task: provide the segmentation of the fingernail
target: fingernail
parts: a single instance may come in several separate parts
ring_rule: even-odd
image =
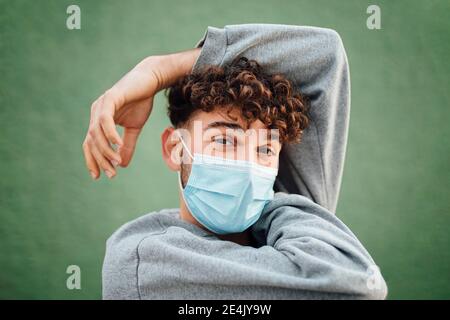
[[[114,167],[116,167],[118,165],[118,161],[116,160],[112,160],[111,162]]]
[[[94,179],[95,181],[96,177],[96,174],[94,172],[90,171],[90,174],[93,180]]]
[[[109,178],[111,179],[113,176],[113,175],[110,171],[106,170],[105,169],[105,173],[108,177]]]

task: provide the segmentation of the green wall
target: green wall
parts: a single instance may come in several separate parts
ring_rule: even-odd
[[[378,263],[389,286],[389,298],[450,298],[450,274],[449,135],[450,103],[449,84],[449,1],[323,1],[282,1],[276,5],[271,1],[6,1],[0,2],[0,120],[0,298],[58,299],[101,298],[101,270],[106,238],[123,223],[153,210],[177,205],[176,175],[167,170],[160,156],[159,134],[168,123],[165,114],[165,102],[162,94],[157,95],[152,116],[141,137],[134,160],[129,168],[121,170],[115,179],[93,182],[85,169],[81,147],[88,125],[90,103],[143,57],[187,49],[195,44],[208,26],[256,22],[322,26],[336,29],[342,37],[349,57],[352,82],[352,108],[349,143],[341,196],[337,214],[357,235]],[[370,31],[366,26],[368,4],[379,4],[382,12],[382,30]],[[66,267],[72,264],[79,265],[82,273],[81,290],[67,290],[66,285]],[[81,30],[66,29],[66,7],[77,3],[81,9]]]

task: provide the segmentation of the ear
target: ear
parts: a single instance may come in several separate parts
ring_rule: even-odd
[[[163,132],[161,136],[162,151],[163,159],[168,167],[173,171],[180,171],[181,167],[181,158],[182,146],[179,138],[175,133],[175,128],[171,127],[167,127]]]

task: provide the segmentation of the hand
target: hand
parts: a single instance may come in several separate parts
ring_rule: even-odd
[[[182,76],[191,71],[193,65],[200,52],[200,47],[186,51],[162,56],[154,56],[146,58],[128,73],[112,87],[92,103],[90,120],[88,132],[83,143],[83,149],[86,165],[93,179],[97,179],[102,169],[109,178],[116,176],[116,166],[126,167],[131,161],[139,135],[152,110],[154,95],[159,91],[169,86]],[[116,124],[124,127],[123,138],[119,135],[116,129]],[[113,148],[112,144],[117,145],[117,150]]]
[[[119,164],[123,167],[127,166],[132,158],[138,137],[151,112],[153,103],[153,97],[157,92],[160,80],[154,71],[150,67],[149,63],[143,61],[132,70],[102,95],[92,104],[90,122],[88,132],[83,144],[83,149],[87,167],[95,180],[100,174],[100,169],[104,170],[106,175],[111,178],[116,175],[115,167]],[[124,134],[122,139],[116,129],[116,124],[124,126]],[[112,148],[111,143],[118,145],[117,151]]]

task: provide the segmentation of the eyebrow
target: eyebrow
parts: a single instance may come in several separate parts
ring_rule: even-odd
[[[205,128],[208,129],[213,128],[224,127],[232,129],[240,129],[245,131],[245,130],[240,124],[231,122],[221,121],[216,121],[211,123]]]
[[[207,129],[224,127],[232,129],[240,129],[244,131],[246,130],[240,125],[240,124],[232,122],[222,121],[217,121],[210,123],[206,128],[207,131]],[[267,136],[270,137],[270,141],[274,140],[279,141],[279,134],[269,129],[267,129]]]

